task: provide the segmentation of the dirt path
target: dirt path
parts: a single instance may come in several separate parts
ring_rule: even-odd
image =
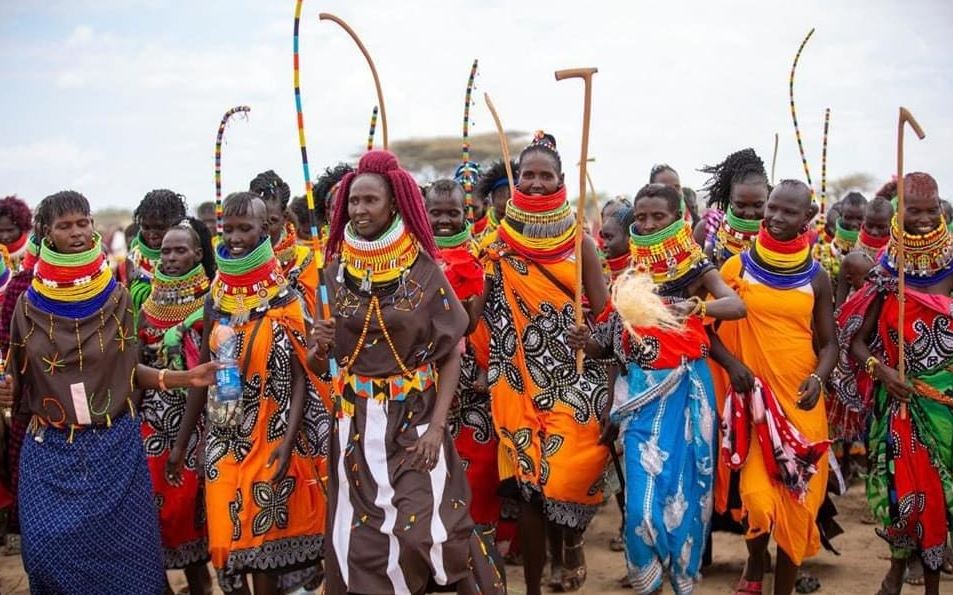
[[[840,514],[838,518],[846,532],[834,541],[843,555],[839,557],[824,551],[806,565],[823,582],[819,594],[856,595],[874,594],[888,565],[887,559],[888,551],[883,541],[875,536],[872,526],[860,523],[865,507],[862,485],[853,487],[847,496],[837,499]],[[630,594],[630,590],[620,588],[617,581],[626,572],[622,554],[610,551],[607,545],[619,525],[619,514],[615,506],[606,506],[597,517],[586,534],[586,551],[589,573],[588,581],[579,593],[615,595]],[[730,594],[742,570],[745,553],[742,537],[720,533],[715,535],[714,564],[704,572],[704,578],[696,591],[698,595]],[[28,594],[28,584],[18,557],[0,557],[0,593],[7,595]],[[524,593],[521,569],[510,566],[508,570],[509,594],[520,595]],[[941,593],[953,593],[953,577],[944,576],[941,585]],[[169,573],[175,587],[185,586],[181,573]],[[920,588],[908,587],[903,591],[908,594],[922,592]]]

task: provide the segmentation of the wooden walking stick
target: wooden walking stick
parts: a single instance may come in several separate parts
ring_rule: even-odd
[[[904,216],[904,175],[903,162],[904,128],[907,122],[921,140],[925,137],[925,133],[913,116],[904,106],[899,108],[897,147],[897,224],[900,229],[898,247],[897,263],[898,281],[898,301],[899,305],[898,328],[899,354],[898,372],[901,382],[906,382],[905,366],[904,335],[905,313],[905,239]],[[906,406],[904,402],[901,406],[901,418],[905,418],[907,411]]]
[[[583,228],[585,207],[588,154],[589,131],[590,125],[592,76],[598,72],[597,68],[578,68],[565,70],[555,71],[555,79],[559,81],[570,78],[582,78],[584,83],[584,98],[582,140],[581,144],[579,184],[580,188],[576,216],[575,256],[576,262],[576,281],[574,305],[576,326],[583,325],[582,296],[583,285],[582,278],[583,267],[582,256]],[[576,352],[576,361],[577,373],[581,374],[583,370],[584,356],[583,349]]]
[[[499,117],[492,101],[488,93],[484,93],[485,102],[493,118],[497,132],[509,186],[511,199],[515,194],[515,188],[513,175],[511,167],[510,155],[507,138],[505,134]]]
[[[344,29],[356,44],[364,56],[371,71],[376,90],[380,112],[383,148],[387,150],[389,149],[386,113],[385,105],[380,80],[374,63],[368,51],[354,30],[342,19],[330,13],[319,13],[319,20],[329,20],[334,22]]]
[[[773,187],[775,178],[775,169],[777,157],[779,140],[779,136],[777,132],[774,135],[774,146],[772,159],[771,166],[771,183]]]

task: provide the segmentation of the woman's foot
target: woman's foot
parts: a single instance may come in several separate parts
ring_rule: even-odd
[[[763,581],[750,581],[742,577],[736,585],[734,595],[762,595]]]
[[[621,552],[625,550],[625,545],[622,530],[620,530],[619,534],[611,539],[609,543],[609,547],[611,551],[617,552]]]
[[[573,569],[563,568],[559,583],[559,587],[556,592],[573,592],[579,590],[583,585],[587,577],[587,570],[585,565]]]
[[[908,561],[906,573],[904,577],[904,583],[914,586],[922,586],[925,584],[923,567],[921,561],[918,556],[913,556]]]

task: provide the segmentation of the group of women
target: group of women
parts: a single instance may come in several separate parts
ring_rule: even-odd
[[[134,213],[138,230],[128,266],[114,273],[108,264],[85,197],[73,191],[56,192],[30,211],[18,198],[0,200],[3,378],[0,403],[13,409],[7,427],[8,492],[0,495],[19,525],[24,563],[33,593],[171,593],[164,570],[183,569],[192,593],[211,593],[210,561],[224,593],[286,593],[320,584],[330,593],[503,593],[507,586],[500,552],[508,508],[518,510],[509,552],[522,558],[526,594],[577,591],[587,579],[583,533],[605,499],[606,475],[624,480],[622,533],[630,587],[637,593],[658,593],[667,579],[676,593],[692,593],[710,554],[712,524],[743,530],[749,556],[735,593],[762,593],[769,542],[775,541],[774,594],[792,593],[802,564],[827,538],[818,517],[827,497],[831,438],[869,442],[868,498],[894,559],[879,592],[899,593],[908,559],[922,560],[926,593],[937,594],[953,501],[950,301],[953,245],[934,179],[923,173],[908,175],[903,228],[890,215],[892,195],[845,201],[832,235],[823,229],[810,187],[792,179],[772,187],[754,150],[737,151],[708,171],[709,210],[700,218],[669,165],[653,168],[648,185],[602,209],[599,233],[578,229],[554,137],[538,132],[513,164],[463,165],[455,176],[422,188],[388,151],[368,151],[355,166],[328,168],[315,187],[317,208],[311,214],[272,170],[223,201],[219,235],[188,215],[184,198],[169,189],[149,192]],[[897,295],[898,241],[907,244],[905,308]],[[319,218],[321,253],[314,253],[304,229]],[[842,304],[835,320],[835,284]]]

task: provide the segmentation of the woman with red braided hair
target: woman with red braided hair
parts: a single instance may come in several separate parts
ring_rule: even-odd
[[[602,501],[603,472],[610,451],[599,443],[601,417],[608,405],[607,372],[602,362],[586,358],[582,374],[577,373],[575,351],[567,342],[570,330],[576,329],[574,303],[577,267],[582,266],[584,294],[593,313],[602,313],[607,303],[608,293],[595,243],[588,235],[583,238],[582,262],[575,262],[574,245],[576,230],[575,215],[567,200],[561,163],[554,138],[540,131],[519,156],[519,181],[498,229],[498,239],[487,248],[484,316],[489,320],[491,332],[488,376],[494,424],[512,470],[504,488],[520,500],[520,535],[527,595],[539,595],[545,555],[545,535],[549,533],[552,587],[565,591],[579,590],[586,577],[582,535]]]
[[[334,318],[315,322],[312,369],[328,372],[330,356],[341,366],[332,380],[337,397],[328,459],[327,593],[422,593],[432,586],[464,593],[502,593],[505,589],[469,514],[471,498],[467,477],[447,427],[448,412],[459,380],[463,338],[470,320],[437,262],[438,251],[418,186],[392,153],[378,150],[365,153],[354,172],[346,174],[340,183],[328,238],[326,278]]]
[[[0,200],[0,241],[7,253],[7,266],[13,274],[20,270],[20,264],[26,254],[29,236],[32,228],[31,221],[31,212],[29,206],[21,199],[15,196],[8,196]]]

